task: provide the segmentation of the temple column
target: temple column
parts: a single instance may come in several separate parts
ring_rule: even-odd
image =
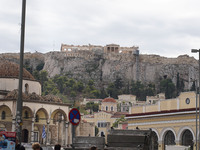
[[[49,129],[50,119],[48,119],[47,122],[47,134],[46,141],[46,145],[47,145],[51,144],[49,142]]]
[[[34,143],[34,126],[35,118],[33,116],[31,126],[31,143]]]
[[[66,147],[68,143],[68,132],[69,122],[65,122],[65,143]]]
[[[16,119],[14,118],[12,118],[12,132],[15,132],[16,127],[15,129],[16,123]]]

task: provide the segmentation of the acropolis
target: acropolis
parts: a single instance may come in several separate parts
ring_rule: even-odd
[[[69,52],[86,51],[100,51],[106,53],[114,53],[131,54],[135,54],[139,52],[139,47],[135,46],[129,47],[120,47],[120,45],[114,44],[109,44],[105,46],[95,45],[87,44],[89,45],[72,45],[62,44],[61,47],[61,52]]]

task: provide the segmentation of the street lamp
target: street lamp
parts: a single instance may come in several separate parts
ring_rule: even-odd
[[[46,121],[47,125],[47,135],[45,143],[46,147],[49,143],[49,129],[50,119],[49,117]]]
[[[200,130],[200,49],[192,49],[191,52],[194,53],[199,53],[199,91],[198,89],[199,97],[199,132]],[[199,135],[199,147],[198,145],[199,149],[200,150],[200,132]],[[197,144],[197,143],[196,142],[196,144]],[[196,147],[197,147],[197,146],[196,145]]]
[[[198,106],[198,96],[197,83],[197,79],[192,81],[193,83],[194,85],[195,83],[195,87],[196,99],[196,103],[195,101],[196,105],[196,116],[195,114],[196,118],[195,116],[196,120],[195,118],[196,122],[196,137],[195,135],[196,141],[196,150],[197,150],[197,146],[198,140],[197,142],[198,132],[198,121],[197,123],[198,117],[198,112],[197,114],[198,110],[197,108]]]
[[[22,8],[21,25],[20,48],[20,62],[19,77],[18,94],[17,104],[16,115],[16,124],[17,132],[17,136],[19,140],[20,145],[21,144],[21,140],[22,124],[22,105],[23,107],[22,92],[23,76],[23,65],[24,51],[24,47],[25,31],[25,22],[26,6],[26,0],[23,0],[22,3]]]

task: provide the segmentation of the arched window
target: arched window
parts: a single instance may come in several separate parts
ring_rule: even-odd
[[[6,118],[6,112],[4,111],[2,111],[1,118],[3,120],[7,119]]]
[[[29,92],[29,86],[26,82],[25,87],[25,94],[28,94]]]
[[[111,111],[113,111],[113,106],[111,106]]]
[[[193,136],[190,130],[188,130],[188,129],[184,131],[182,135],[182,145],[186,146],[190,146],[192,150],[193,148],[193,143],[194,145],[193,140]]]
[[[28,113],[28,111],[25,111],[24,116],[25,119],[28,119],[29,118]]]
[[[165,135],[164,141],[164,145],[175,145],[176,144],[175,141],[175,137],[173,132],[171,131],[167,131],[167,133]]]
[[[39,122],[39,115],[36,115],[35,120],[35,122]]]
[[[151,143],[151,149],[154,150],[158,150],[158,139],[157,135],[153,130],[152,134]]]
[[[106,106],[106,111],[108,111],[108,106]]]

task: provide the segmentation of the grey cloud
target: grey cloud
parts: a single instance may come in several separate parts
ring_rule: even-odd
[[[200,3],[198,0],[194,0],[192,4],[186,0],[179,2],[171,0],[165,0],[161,1],[157,0],[143,0],[139,1],[125,0],[124,1],[118,0],[77,0],[73,1],[67,0],[53,0],[49,1],[45,0],[35,0],[33,1],[27,1],[26,28],[25,50],[34,52],[35,50],[43,52],[47,52],[53,50],[59,50],[61,43],[72,44],[79,44],[79,45],[91,43],[92,44],[105,45],[111,43],[115,43],[124,46],[129,46],[136,45],[140,47],[141,53],[151,53],[173,57],[186,53],[190,55],[190,49],[199,46],[200,33],[199,31],[200,19],[198,15],[200,11],[198,7]],[[21,9],[21,0],[2,0],[2,4],[0,6],[0,19],[2,20],[0,23],[0,48],[1,52],[13,51],[17,51],[19,45]]]

